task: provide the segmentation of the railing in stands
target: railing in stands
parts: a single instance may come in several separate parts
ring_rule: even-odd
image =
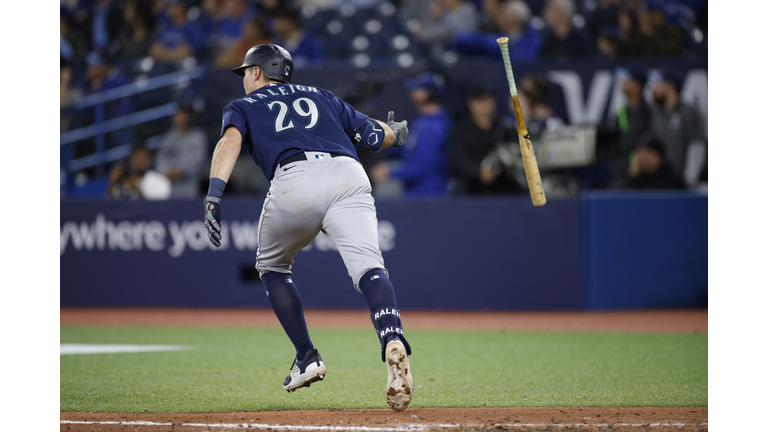
[[[172,102],[108,120],[104,120],[104,104],[111,101],[174,85],[183,85],[204,76],[205,70],[201,65],[191,69],[174,72],[151,78],[139,80],[127,85],[83,97],[65,109],[77,111],[94,106],[95,116],[94,124],[67,131],[60,134],[60,147],[63,148],[89,138],[95,138],[95,150],[92,154],[75,159],[70,156],[73,152],[69,151],[62,151],[62,163],[71,173],[96,166],[99,172],[103,173],[105,164],[125,157],[130,154],[131,148],[130,144],[120,145],[110,149],[106,149],[106,133],[132,127],[162,118],[171,116],[178,109],[178,102]]]

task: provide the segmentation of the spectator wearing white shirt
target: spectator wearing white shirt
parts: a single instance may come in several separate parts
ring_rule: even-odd
[[[444,52],[446,44],[459,32],[472,32],[477,30],[479,23],[478,12],[473,3],[463,0],[432,0],[429,4],[427,16],[416,18],[419,22],[415,29],[415,34],[419,41],[427,46],[433,59],[440,59]]]
[[[188,106],[181,106],[172,118],[173,128],[163,135],[158,153],[155,160],[155,165],[158,172],[164,175],[172,182],[172,198],[193,198],[199,195],[199,185],[201,170],[204,165],[207,151],[206,137],[202,130],[191,126],[190,118],[194,111]]]
[[[171,182],[164,175],[150,169],[152,161],[152,155],[148,149],[141,147],[132,152],[127,169],[117,164],[110,173],[110,180],[107,190],[107,197],[112,199],[155,200],[164,200],[171,197]]]

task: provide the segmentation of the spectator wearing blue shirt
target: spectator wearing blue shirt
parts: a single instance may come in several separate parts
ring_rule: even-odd
[[[94,51],[88,54],[86,61],[87,65],[86,72],[86,85],[84,90],[84,94],[92,94],[102,92],[130,84],[130,81],[115,68],[113,67],[112,60],[107,56],[100,55]],[[125,115],[134,111],[135,107],[130,97],[125,97],[105,103],[105,120]]]
[[[112,42],[116,37],[123,24],[123,19],[121,10],[116,6],[114,0],[97,0],[92,2],[90,7],[87,11],[86,22],[90,23],[88,36],[90,41],[90,46],[91,50],[101,53],[107,53]]]
[[[321,63],[325,58],[324,50],[320,42],[312,35],[302,30],[299,25],[299,19],[298,12],[294,9],[287,9],[283,8],[276,11],[273,15],[273,29],[275,34],[274,43],[283,47],[291,53],[295,66],[298,67],[314,64]]]
[[[418,114],[416,118],[409,124],[410,131],[408,139],[402,148],[401,165],[394,168],[385,163],[380,163],[370,168],[370,176],[374,182],[382,182],[391,178],[402,181],[404,185],[404,196],[409,197],[433,197],[446,195],[449,181],[449,169],[448,140],[453,124],[445,109],[440,105],[439,98],[444,92],[445,87],[442,78],[430,73],[423,73],[405,82],[410,91],[410,95]]]
[[[229,48],[241,38],[244,26],[248,21],[256,15],[256,9],[248,4],[250,3],[245,0],[226,0],[224,3],[224,8],[226,12],[223,18],[217,25],[216,33],[218,38],[216,46],[217,50],[217,54]]]
[[[88,54],[86,61],[87,65],[83,90],[83,94],[88,95],[102,92],[130,84],[130,81],[115,68],[111,59],[107,56],[102,56],[94,51]],[[74,120],[75,126],[83,126],[124,116],[135,112],[136,107],[131,97],[127,96],[83,109],[78,111]],[[126,127],[107,134],[108,141],[118,144],[129,144],[133,138],[133,128]],[[78,145],[78,149],[85,148]]]
[[[491,17],[498,30],[494,32],[464,32],[457,34],[448,46],[460,54],[467,56],[479,56],[499,59],[499,47],[496,41],[499,37],[505,36],[509,38],[509,52],[511,61],[515,62],[535,60],[538,56],[542,43],[542,39],[539,33],[530,23],[531,12],[527,4],[521,0],[511,0],[500,5],[495,14]]]
[[[198,23],[204,36],[204,44],[205,56],[213,56],[218,44],[220,24],[227,15],[227,11],[222,0],[202,0],[200,4],[201,12]]]
[[[183,0],[165,0],[166,7],[165,12],[165,19],[162,23],[156,38],[150,49],[150,55],[154,60],[164,62],[177,62],[198,54],[203,47],[204,38],[200,27],[194,22],[187,20],[187,7]]]
[[[700,11],[702,6],[706,6],[708,0],[646,0],[646,7],[654,7],[662,10],[665,17],[666,22],[671,25],[685,29],[692,29],[696,27]]]

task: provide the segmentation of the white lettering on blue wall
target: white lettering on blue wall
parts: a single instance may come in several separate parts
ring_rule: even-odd
[[[91,251],[106,252],[133,252],[145,250],[153,252],[165,251],[172,257],[177,258],[188,252],[225,251],[231,247],[237,251],[251,251],[255,254],[258,247],[258,221],[240,221],[222,222],[222,236],[221,247],[217,248],[210,243],[202,221],[170,221],[166,224],[157,220],[109,220],[100,212],[93,221],[65,221],[60,228],[60,254]],[[395,248],[396,229],[393,223],[383,220],[378,223],[379,248],[385,253]],[[314,249],[320,252],[337,251],[337,247],[330,238],[321,232],[313,242],[302,250],[307,251]]]

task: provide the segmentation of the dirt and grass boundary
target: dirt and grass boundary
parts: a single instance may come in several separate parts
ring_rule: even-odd
[[[246,430],[251,429],[321,431],[368,431],[372,432],[442,430],[569,430],[696,431],[708,429],[708,407],[561,407],[557,408],[512,407],[508,408],[410,408],[399,414],[390,410],[364,409],[298,411],[258,411],[233,413],[181,414],[137,414],[70,412],[60,412],[61,431],[159,431]],[[459,312],[402,310],[402,317],[405,328],[473,330],[682,333],[708,333],[708,310],[617,311],[613,312]],[[63,326],[255,326],[278,327],[279,323],[270,309],[68,308],[61,308],[59,323]],[[305,311],[309,327],[367,328],[371,325],[367,310],[310,310]]]

